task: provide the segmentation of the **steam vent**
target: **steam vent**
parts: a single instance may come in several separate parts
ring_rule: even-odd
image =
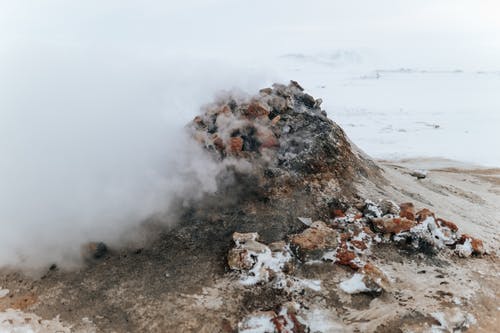
[[[217,159],[228,165],[228,169],[233,169],[234,177],[238,177],[237,186],[245,186],[238,195],[240,207],[251,199],[251,205],[263,205],[258,211],[269,210],[281,215],[285,212],[290,213],[290,221],[296,221],[296,216],[303,214],[317,218],[330,218],[329,207],[335,210],[338,201],[354,202],[358,199],[355,185],[367,181],[375,183],[384,182],[379,168],[350,142],[341,128],[334,122],[328,118],[326,112],[321,109],[322,100],[305,93],[303,88],[295,81],[291,81],[289,85],[275,84],[270,88],[261,89],[257,96],[245,97],[228,94],[221,96],[213,103],[204,107],[202,115],[196,117],[191,124],[192,136]]]
[[[477,214],[471,195],[449,183],[455,175],[448,169],[434,179],[436,171],[424,177],[415,177],[409,169],[393,164],[375,163],[350,142],[343,130],[321,110],[321,100],[308,95],[296,81],[287,85],[277,84],[261,90],[255,97],[228,93],[221,95],[187,126],[189,134],[221,168],[217,177],[218,191],[189,202],[180,199],[173,226],[169,217],[159,216],[145,222],[143,229],[133,231],[146,233],[144,244],[120,248],[98,243],[88,249],[95,255],[87,256],[85,266],[77,271],[65,271],[54,265],[40,278],[33,278],[14,272],[0,274],[0,289],[7,297],[0,297],[0,310],[11,309],[20,321],[31,320],[51,332],[213,332],[233,333],[440,332],[464,332],[482,319],[494,318],[497,309],[491,295],[498,295],[497,275],[475,273],[490,271],[495,262],[484,237],[488,228],[468,228],[462,217],[487,225],[487,214]],[[481,332],[493,332],[497,327],[492,327]]]

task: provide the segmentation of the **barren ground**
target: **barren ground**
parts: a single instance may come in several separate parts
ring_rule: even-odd
[[[0,291],[8,289],[9,293],[0,298],[0,332],[13,332],[15,327],[29,327],[38,332],[233,332],[242,318],[257,310],[271,309],[289,300],[289,295],[271,288],[242,286],[235,275],[227,270],[226,257],[233,231],[252,232],[252,225],[241,226],[238,221],[247,211],[234,212],[232,219],[210,221],[210,229],[191,217],[170,230],[165,230],[149,247],[111,251],[102,259],[90,262],[78,271],[66,272],[57,268],[49,269],[40,277],[30,277],[18,272],[4,270],[0,275]],[[483,239],[490,254],[482,257],[461,258],[442,254],[432,256],[404,251],[391,245],[380,245],[374,251],[373,260],[391,279],[391,292],[376,296],[364,294],[350,295],[338,290],[338,283],[352,275],[352,269],[331,264],[305,265],[297,269],[297,276],[321,281],[321,291],[305,290],[302,299],[309,304],[308,316],[324,324],[320,330],[327,332],[414,332],[425,331],[439,324],[432,314],[439,312],[449,319],[457,312],[474,315],[476,323],[471,325],[469,332],[498,332],[500,303],[500,268],[498,257],[500,232],[500,169],[487,169],[439,159],[418,159],[398,162],[379,162],[391,184],[382,186],[367,184],[358,186],[362,196],[370,199],[389,198],[397,202],[413,201],[417,207],[428,207],[444,218],[455,222],[462,231]],[[270,225],[269,241],[300,229],[300,222],[283,231]],[[409,174],[415,168],[429,170],[427,178],[419,180]]]

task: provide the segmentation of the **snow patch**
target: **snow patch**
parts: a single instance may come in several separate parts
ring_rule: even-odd
[[[365,284],[363,280],[365,276],[364,274],[355,273],[351,278],[340,283],[339,286],[341,290],[349,294],[352,294],[372,291]]]

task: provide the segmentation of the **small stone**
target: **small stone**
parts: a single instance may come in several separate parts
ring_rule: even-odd
[[[413,203],[409,202],[405,203],[400,204],[399,209],[400,207],[400,217],[406,218],[410,220],[415,220],[415,208]]]
[[[456,232],[458,231],[458,226],[454,223],[450,221],[445,220],[441,218],[437,218],[436,220],[437,222],[440,226],[449,228],[451,231]]]
[[[304,89],[297,81],[291,80],[290,81],[290,86],[296,87],[297,88],[301,91],[304,91]]]
[[[268,244],[269,249],[273,252],[283,252],[287,251],[287,247],[285,242],[283,241],[277,241],[279,242],[275,242]]]
[[[390,200],[385,199],[381,201],[379,205],[383,215],[391,214],[394,215],[399,215],[400,211],[400,209],[398,205],[394,202]]]
[[[365,275],[366,279],[364,279],[367,287],[372,288],[375,286],[379,287],[385,291],[389,291],[390,287],[390,281],[386,274],[381,270],[377,267],[371,263],[366,263],[362,270]]]
[[[107,246],[102,242],[89,242],[82,247],[82,254],[84,258],[91,259],[99,259],[103,257],[108,251]]]
[[[222,139],[215,134],[214,133],[215,137],[213,137],[213,143],[216,148],[221,151],[224,150],[225,146]]]
[[[326,250],[332,250],[336,248],[338,244],[338,232],[328,227],[324,222],[316,221],[311,226],[311,227],[305,230],[300,234],[292,235],[290,242],[293,247],[295,247],[300,258],[304,260],[309,259],[320,259]]]
[[[259,234],[257,233],[242,233],[234,232],[232,236],[234,242],[238,244],[240,243],[244,243],[248,241],[255,240],[259,239]]]
[[[415,226],[416,226],[416,222],[405,218],[376,218],[371,220],[375,228],[380,232],[385,233],[396,234],[402,232],[408,231]]]
[[[236,154],[241,152],[243,148],[243,139],[240,137],[233,137],[231,138],[230,139],[230,150],[231,152]]]
[[[347,246],[342,246],[337,250],[336,257],[336,263],[340,264],[341,265],[349,266],[354,269],[358,269],[360,267],[353,261],[356,257],[356,255],[354,252],[347,249]]]
[[[432,217],[434,220],[435,222],[436,218],[433,212],[426,208],[424,208],[417,212],[416,217],[416,221],[420,223],[424,221],[429,217]]]
[[[415,170],[411,172],[410,175],[417,178],[418,179],[422,179],[426,178],[427,174],[427,171],[423,170]]]
[[[463,245],[466,243],[469,243],[472,249],[472,254],[481,255],[485,253],[484,246],[482,240],[473,237],[467,234],[462,234],[460,240],[459,238],[458,244]]]
[[[271,125],[274,126],[281,120],[281,116],[279,115],[275,117],[271,120]]]
[[[263,106],[263,105],[258,102],[255,101],[251,103],[250,104],[247,109],[244,113],[248,118],[256,118],[269,115],[269,110]]]
[[[254,266],[255,262],[249,254],[248,250],[240,248],[234,248],[229,251],[227,260],[228,262],[228,266],[233,270],[249,270]]]

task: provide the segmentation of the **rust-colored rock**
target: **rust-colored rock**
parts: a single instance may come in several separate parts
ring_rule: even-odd
[[[345,217],[345,212],[340,209],[333,209],[331,213],[332,217]]]
[[[429,217],[435,218],[433,219],[436,220],[436,218],[433,212],[426,208],[424,208],[417,212],[416,217],[417,222],[421,223],[422,222],[424,221]]]
[[[405,203],[400,204],[400,217],[405,218],[409,220],[415,220],[415,208],[413,203],[409,202]]]
[[[245,113],[245,115],[249,118],[255,118],[269,115],[269,111],[263,106],[258,102],[254,101],[255,102],[250,103]]]
[[[461,237],[458,242],[459,244],[463,244],[468,240],[470,241],[473,253],[474,254],[481,255],[485,253],[484,246],[482,240],[473,237],[467,234],[462,234]]]
[[[363,241],[359,240],[351,240],[350,243],[355,247],[361,250],[363,250],[367,249],[367,246]]]
[[[338,232],[330,228],[323,222],[317,221],[312,224],[311,227],[305,230],[300,234],[293,235],[290,240],[290,244],[297,249],[298,255],[303,259],[320,259],[325,251],[335,249],[338,244]]]
[[[231,138],[230,139],[230,151],[235,154],[237,154],[241,152],[243,148],[243,139],[240,137],[233,137]]]
[[[441,218],[439,218],[435,221],[441,226],[446,227],[453,231],[453,232],[457,232],[458,230],[458,226],[454,223],[450,221],[445,220]]]
[[[375,228],[379,231],[383,233],[387,233],[396,234],[402,232],[408,231],[415,226],[416,226],[416,222],[405,218],[376,218],[372,220],[372,222]]]
[[[352,251],[349,250],[345,247],[340,247],[337,251],[336,256],[337,260],[336,263],[343,265],[349,266],[354,269],[358,269],[360,267],[353,261],[356,257],[356,254]]]

